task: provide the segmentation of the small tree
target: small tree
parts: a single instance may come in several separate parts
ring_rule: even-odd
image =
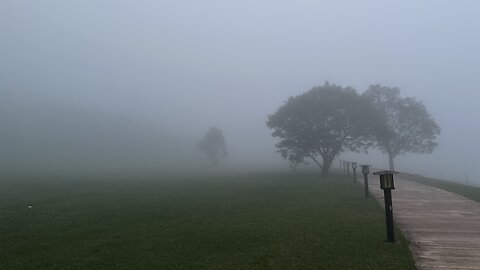
[[[273,130],[272,136],[279,137],[281,141],[276,145],[283,157],[291,162],[303,162],[304,158],[311,158],[322,170],[322,175],[327,175],[335,156],[346,149],[357,151],[368,146],[366,138],[368,132],[364,129],[370,125],[361,125],[365,120],[363,111],[369,106],[360,98],[353,88],[344,88],[327,82],[322,86],[314,87],[310,91],[294,97],[290,97],[275,113],[269,116],[267,126]],[[318,156],[322,159],[320,163]]]
[[[308,157],[308,155],[299,149],[296,149],[293,145],[291,148],[287,147],[278,147],[280,148],[278,151],[282,156],[285,159],[289,161],[289,165],[293,172],[295,173],[299,164],[307,164],[306,160],[304,159]],[[277,148],[279,145],[281,144],[277,144]]]
[[[380,150],[388,154],[390,170],[394,170],[394,158],[401,154],[409,152],[416,153],[431,153],[437,145],[435,141],[436,137],[440,134],[440,129],[428,112],[423,103],[411,97],[403,98],[400,97],[400,91],[397,87],[392,88],[383,86],[377,84],[369,87],[363,95],[371,104],[377,113],[377,119],[378,123],[373,130],[373,136],[376,143]]]
[[[221,130],[212,126],[207,132],[204,138],[197,144],[197,148],[201,151],[208,155],[210,161],[212,165],[218,164],[219,158],[227,156],[226,145],[224,136]]]

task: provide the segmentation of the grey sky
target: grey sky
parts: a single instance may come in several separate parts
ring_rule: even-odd
[[[213,124],[223,129],[231,150],[232,159],[269,162],[281,159],[274,153],[274,141],[265,125],[266,116],[274,111],[288,96],[298,94],[326,81],[355,88],[360,92],[373,83],[400,87],[404,96],[414,96],[423,101],[442,129],[439,146],[431,156],[408,155],[399,159],[399,169],[409,169],[426,173],[432,168],[438,170],[433,175],[451,178],[455,175],[478,174],[480,122],[479,118],[480,84],[480,1],[354,1],[52,1],[30,1],[2,0],[0,5],[0,98],[5,101],[54,106],[79,106],[88,110],[120,114],[196,140]],[[375,156],[361,158],[379,162],[385,159]],[[444,169],[452,161],[454,172],[448,172]]]

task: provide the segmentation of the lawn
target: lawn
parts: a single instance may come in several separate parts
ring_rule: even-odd
[[[451,192],[456,193],[476,201],[480,201],[480,188],[478,187],[469,186],[458,183],[442,180],[432,178],[424,177],[420,175],[411,174],[407,173],[400,173],[401,177],[410,180],[415,181],[419,183],[431,186],[445,190]]]
[[[386,243],[384,212],[375,199],[363,199],[363,186],[354,184],[349,177],[339,176],[323,178],[310,174],[253,173],[233,176],[169,178],[165,177],[100,178],[72,177],[31,177],[21,178],[3,177],[0,190],[0,269],[383,269],[416,269],[406,241],[402,236],[395,244]],[[26,207],[30,203],[34,206],[30,209]]]

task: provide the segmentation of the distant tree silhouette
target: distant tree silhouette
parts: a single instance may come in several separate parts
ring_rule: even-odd
[[[335,156],[345,150],[358,151],[369,146],[367,138],[369,133],[366,129],[371,126],[366,123],[369,119],[364,111],[368,109],[368,103],[358,95],[353,88],[346,88],[326,82],[323,86],[317,86],[306,92],[297,96],[291,97],[273,114],[268,117],[267,126],[273,130],[272,136],[281,138],[276,146],[282,157],[294,163],[295,167],[306,158],[312,159],[321,169],[323,175],[327,175]],[[318,156],[322,157],[322,162],[319,161]]]
[[[197,148],[201,151],[208,155],[211,164],[216,165],[221,157],[226,157],[227,155],[226,145],[224,136],[221,130],[212,126],[207,132],[204,138],[197,144]]]
[[[376,118],[377,124],[373,130],[373,138],[380,150],[388,154],[390,170],[394,170],[394,158],[401,154],[409,152],[416,153],[431,153],[437,145],[435,141],[436,137],[440,134],[440,129],[423,104],[412,97],[401,98],[399,89],[395,87],[391,88],[376,84],[369,87],[363,95],[369,101],[376,112]]]
[[[303,164],[308,164],[305,159],[305,156],[300,152],[293,152],[286,154],[283,153],[285,152],[281,152],[282,156],[284,159],[288,159],[290,168],[291,168],[294,173],[298,170],[297,169],[298,165]]]

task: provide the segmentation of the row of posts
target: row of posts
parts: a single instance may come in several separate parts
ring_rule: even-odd
[[[349,162],[340,160],[340,164],[341,170],[343,166],[343,172],[348,175],[350,175],[350,166],[352,167],[353,173],[353,177],[354,183],[357,183],[357,173],[356,175],[357,163],[355,162]],[[364,176],[364,180],[365,198],[369,198],[368,176],[370,169],[370,165],[360,165],[362,169],[362,173]]]
[[[384,192],[385,211],[386,221],[387,237],[387,241],[392,243],[395,242],[394,232],[393,213],[393,209],[391,191],[394,187],[393,175],[397,173],[393,171],[381,171],[373,173],[375,175],[379,175],[380,181],[380,187]],[[357,174],[356,176],[357,162],[352,162],[344,161],[340,160],[340,169],[343,170],[344,174],[350,175],[350,166],[352,167],[353,173],[353,179],[354,183],[357,183]],[[370,173],[370,165],[360,165],[362,169],[362,173],[364,176],[364,184],[365,198],[369,198],[368,174]]]

